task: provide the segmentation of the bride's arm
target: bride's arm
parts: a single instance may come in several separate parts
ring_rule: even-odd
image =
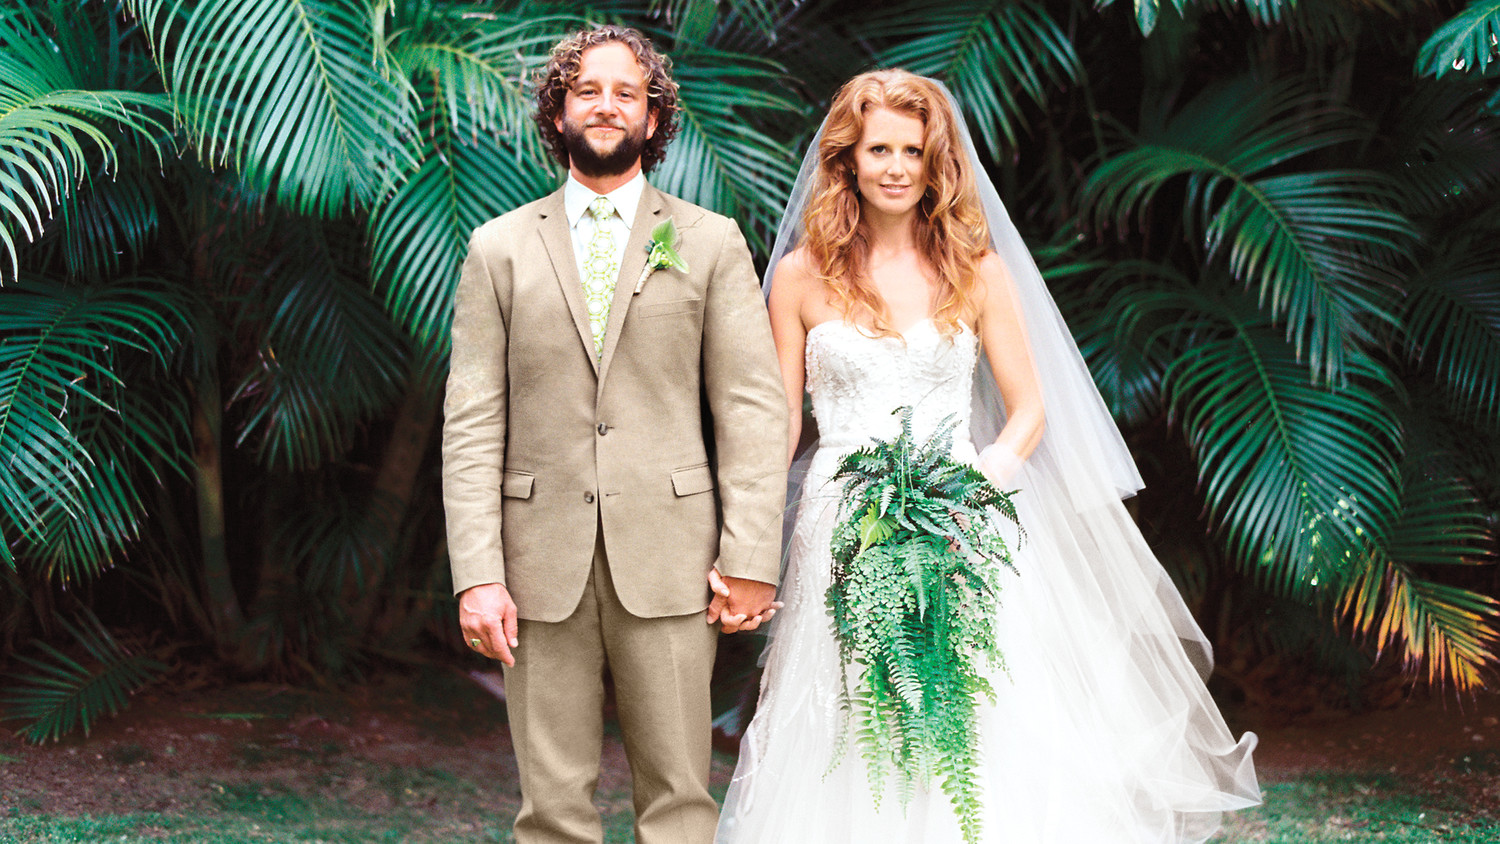
[[[987,454],[981,462],[981,469],[1011,476],[1039,444],[1045,424],[1045,412],[1039,378],[1027,339],[1024,320],[1012,280],[1002,260],[991,252],[980,263],[980,274],[983,292],[977,329],[1006,411],[1006,422],[993,445],[986,448]]]
[[[776,267],[768,303],[773,339],[782,375],[788,406],[788,461],[790,465],[800,439],[805,371],[805,348],[807,329],[803,316],[805,299],[811,283],[818,283],[804,268],[804,252],[797,250],[784,257]]]

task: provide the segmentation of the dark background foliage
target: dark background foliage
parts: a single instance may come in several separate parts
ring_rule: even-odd
[[[1500,496],[1500,73],[1500,3],[1330,0],[1091,5],[1077,0],[971,0],[880,9],[843,0],[664,0],[590,4],[389,0],[0,0],[0,663],[5,711],[39,741],[88,724],[142,684],[186,670],[329,683],[411,660],[460,659],[444,553],[436,442],[450,300],[469,230],[559,184],[530,121],[526,80],[561,34],[586,21],[640,25],[673,57],[686,111],[683,129],[653,183],[740,220],[761,261],[803,149],[838,83],[868,66],[897,65],[945,79],[963,103],[995,179],[1044,271],[1150,484],[1135,506],[1145,531],[1219,649],[1218,690],[1251,703],[1297,708],[1371,700],[1413,681],[1472,691],[1492,679],[1500,642],[1494,527]],[[725,648],[724,676],[745,677],[750,647]]]

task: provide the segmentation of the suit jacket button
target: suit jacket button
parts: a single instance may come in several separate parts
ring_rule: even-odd
[[[586,503],[593,503],[595,500],[595,494],[591,491],[584,493],[584,499]]]
[[[598,433],[602,436],[607,434],[608,427],[603,423],[598,423],[597,428]]]

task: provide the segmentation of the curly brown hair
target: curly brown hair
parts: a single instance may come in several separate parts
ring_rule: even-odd
[[[578,76],[582,54],[590,48],[617,41],[631,49],[645,74],[649,112],[656,117],[656,131],[646,141],[641,157],[642,169],[649,173],[664,157],[667,146],[679,129],[678,85],[670,75],[670,59],[655,50],[649,39],[636,29],[612,25],[577,31],[553,47],[548,64],[537,74],[534,85],[535,114],[534,119],[551,154],[566,168],[569,164],[569,154],[562,134],[555,125],[557,116],[562,113],[565,97]]]
[[[840,89],[831,106],[818,151],[818,171],[804,217],[806,246],[818,276],[832,291],[846,317],[856,322],[858,313],[868,314],[878,335],[893,335],[882,301],[865,274],[870,248],[860,194],[853,176],[854,150],[863,136],[866,114],[881,107],[920,119],[924,126],[923,163],[928,185],[918,204],[914,222],[917,245],[939,280],[939,305],[933,318],[945,335],[958,331],[959,320],[977,312],[980,289],[978,265],[988,251],[989,234],[968,160],[962,149],[956,118],[937,84],[901,69],[870,71],[853,78]]]

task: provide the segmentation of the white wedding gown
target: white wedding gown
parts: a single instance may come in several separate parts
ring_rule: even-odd
[[[1203,841],[1219,828],[1221,811],[1256,804],[1260,798],[1250,757],[1256,737],[1234,741],[1200,679],[1208,657],[1191,658],[1184,645],[1203,641],[1174,588],[1118,499],[1080,515],[1058,496],[1029,486],[1039,480],[1023,469],[1015,499],[1025,539],[1005,522],[1018,574],[1004,573],[997,631],[1007,668],[991,677],[999,702],[979,706],[978,729],[983,787],[983,841],[1011,844],[1172,844]],[[894,409],[910,404],[918,437],[928,434],[950,413],[959,416],[959,432],[966,435],[979,341],[966,330],[949,339],[927,320],[907,329],[905,337],[873,337],[842,321],[815,325],[806,338],[806,382],[822,439],[807,474],[780,596],[786,605],[774,621],[757,712],[745,735],[717,833],[720,844],[881,844],[962,842],[950,803],[936,782],[903,807],[893,792],[876,803],[856,744],[836,760],[832,754],[846,713],[839,708],[843,677],[824,597],[830,578],[830,543],[841,485],[827,483],[842,456],[875,438],[892,439],[900,428]],[[960,434],[953,456],[972,463],[977,457],[973,443]]]

